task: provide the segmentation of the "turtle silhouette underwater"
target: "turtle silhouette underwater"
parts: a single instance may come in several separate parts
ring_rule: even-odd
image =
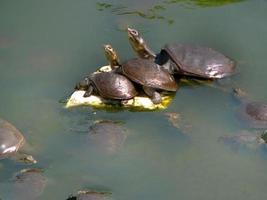
[[[94,148],[96,151],[107,154],[109,155],[114,154],[119,151],[125,141],[127,137],[127,130],[123,127],[121,123],[112,121],[110,120],[98,120],[100,121],[95,121],[95,123],[89,128],[88,139],[90,143],[90,146]]]
[[[91,190],[80,190],[82,191],[78,191],[77,194],[73,195],[71,195],[65,200],[110,200],[114,199],[112,197],[112,193],[108,192],[97,191]]]
[[[26,142],[24,137],[20,131],[13,125],[7,121],[3,119],[0,118],[0,159],[8,158],[6,157],[12,158],[16,161],[28,164],[32,164],[37,162],[32,156],[27,154],[22,151],[25,150],[25,144]]]
[[[267,103],[256,101],[254,101],[249,99],[247,94],[239,88],[234,88],[233,91],[234,97],[239,101],[240,105],[237,111],[237,116],[240,121],[244,122],[245,125],[251,128],[267,128]]]
[[[265,130],[261,133],[262,132],[256,132],[245,130],[243,130],[232,136],[228,135],[222,136],[218,138],[219,142],[223,142],[225,144],[229,146],[234,150],[239,150],[243,148],[246,149],[252,150],[256,150],[262,148],[266,150],[267,144],[267,130]]]
[[[47,180],[45,176],[43,174],[43,170],[35,168],[32,168],[28,169],[24,169],[20,171],[20,172],[16,174],[12,181],[13,183],[13,188],[12,192],[13,198],[11,199],[30,200],[34,200],[41,196],[46,186]]]
[[[221,53],[211,48],[197,45],[181,44],[176,43],[166,44],[161,50],[159,54],[155,54],[148,46],[145,41],[136,29],[128,28],[128,38],[131,45],[133,49],[139,57],[147,59],[151,59],[168,71],[172,74],[176,74],[198,78],[205,79],[218,79],[229,76],[234,74],[236,66],[235,62]]]

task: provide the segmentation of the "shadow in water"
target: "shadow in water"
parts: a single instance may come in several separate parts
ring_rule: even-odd
[[[97,2],[96,6],[98,11],[109,11],[113,14],[118,15],[132,15],[140,17],[145,19],[152,20],[160,20],[165,22],[170,25],[174,24],[175,20],[171,18],[164,16],[164,11],[168,11],[166,10],[173,4],[177,4],[187,9],[192,9],[202,7],[202,8],[223,6],[232,3],[237,3],[245,1],[246,0],[215,0],[217,1],[211,0],[166,0],[161,2],[160,2],[146,9],[142,10],[138,10],[125,5],[119,4],[114,4],[103,2]]]

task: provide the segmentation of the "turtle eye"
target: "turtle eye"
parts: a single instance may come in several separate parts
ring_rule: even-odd
[[[135,36],[138,36],[138,31],[137,31],[133,29],[132,31],[131,29],[131,33]]]

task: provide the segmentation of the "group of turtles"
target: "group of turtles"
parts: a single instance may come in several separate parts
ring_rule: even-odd
[[[137,30],[130,28],[127,29],[129,42],[136,53],[138,57],[127,60],[121,63],[118,55],[115,49],[110,45],[104,45],[105,55],[112,70],[108,72],[94,73],[86,77],[76,85],[75,90],[86,90],[84,97],[87,97],[94,93],[106,99],[117,100],[122,103],[142,93],[146,94],[151,99],[154,104],[158,104],[162,102],[161,93],[163,91],[175,92],[178,88],[177,81],[180,77],[192,77],[202,79],[219,79],[231,75],[235,73],[235,62],[230,59],[219,52],[207,47],[194,45],[168,44],[164,46],[158,54],[156,54],[150,49],[145,41]]]
[[[189,77],[199,79],[219,79],[231,75],[235,72],[235,62],[222,54],[210,48],[199,46],[191,45],[171,44],[165,45],[159,53],[155,54],[148,46],[137,30],[128,27],[128,36],[130,43],[138,57],[130,59],[121,63],[117,53],[111,45],[104,45],[104,49],[106,57],[112,70],[110,71],[94,73],[86,77],[76,85],[76,89],[85,91],[84,96],[87,97],[93,94],[100,95],[102,98],[111,99],[122,103],[142,93],[146,95],[156,104],[161,103],[161,91],[167,91],[174,92],[178,89],[177,80],[181,77]],[[25,153],[27,150],[27,145],[24,137],[18,129],[6,120],[0,118],[0,159],[8,157],[26,163],[34,164],[36,161],[32,156]],[[126,138],[125,131],[119,124],[107,120],[105,121],[99,121],[90,127],[90,139],[109,152],[114,152],[119,148]],[[42,170],[34,168],[30,168],[21,171],[15,176],[14,180],[15,195],[22,199],[24,194],[25,199],[34,199],[41,195],[46,185],[46,180]],[[250,100],[241,89],[234,89],[233,95],[240,101],[240,108],[238,111],[238,116],[246,120],[246,124],[253,128],[267,129],[267,104],[263,102],[258,102]],[[234,136],[223,136],[219,138],[220,141],[237,145],[245,145],[253,148],[263,146],[267,143],[267,130],[262,133],[254,133],[250,131],[242,131]],[[90,199],[94,200],[99,199],[112,199],[110,192],[102,192],[90,190],[79,191],[73,195],[69,196],[68,200],[72,200],[77,199],[81,200]]]

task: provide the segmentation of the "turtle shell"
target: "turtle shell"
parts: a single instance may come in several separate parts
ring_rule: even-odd
[[[0,159],[3,158],[4,158],[18,151],[20,147],[22,147],[25,141],[24,137],[20,132],[20,131],[15,128],[12,124],[2,119],[0,119]]]
[[[13,182],[14,182],[12,195],[14,195],[12,199],[28,200],[32,200],[36,199],[40,196],[41,196],[45,188],[47,180],[45,176],[43,175],[43,171],[39,169],[24,169],[19,173],[15,175]]]
[[[134,86],[132,82],[124,76],[116,73],[110,72],[100,72],[102,73],[97,73],[92,75],[90,78],[98,92],[101,96],[105,98],[122,100],[125,99],[130,99],[134,97],[137,93]]]
[[[245,121],[245,124],[253,128],[267,128],[267,104],[262,102],[255,102],[243,101],[242,104],[237,113],[239,118]]]
[[[176,91],[178,88],[177,84],[173,76],[168,73],[168,72],[152,61],[147,59],[135,58],[129,60],[122,64],[122,73],[130,79],[135,82],[142,85],[153,88],[158,89],[170,91]]]
[[[235,72],[235,62],[230,59],[219,52],[213,49],[206,47],[195,45],[171,44],[167,44],[162,50],[167,52],[171,59],[175,64],[177,68],[177,73],[179,74],[186,75],[203,78],[210,78],[214,79],[221,78],[231,75]]]

